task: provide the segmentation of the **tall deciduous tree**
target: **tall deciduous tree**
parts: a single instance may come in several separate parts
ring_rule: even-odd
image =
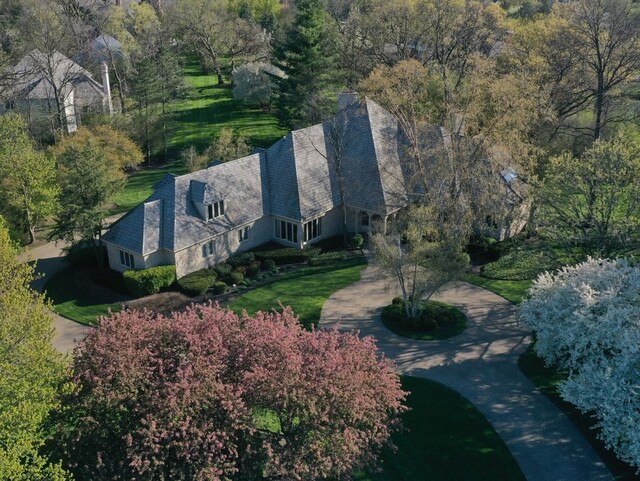
[[[175,18],[179,25],[179,29],[183,37],[202,59],[205,66],[215,72],[218,78],[218,84],[224,84],[222,60],[230,61],[232,71],[237,60],[257,60],[265,56],[268,50],[269,40],[269,35],[251,19],[249,15],[241,16],[235,11],[227,0],[184,0],[177,3],[174,9]],[[266,9],[271,8],[265,4]]]
[[[108,479],[118,476],[143,480],[304,479],[309,481],[349,475],[356,469],[373,465],[380,448],[389,442],[389,435],[398,428],[404,394],[390,365],[377,354],[373,339],[336,331],[305,331],[289,308],[280,313],[257,313],[255,317],[239,316],[214,304],[193,306],[168,318],[147,312],[125,311],[103,320],[76,351],[73,369],[77,389],[66,399],[60,441],[66,460],[78,481]]]
[[[73,242],[77,240],[85,241],[95,246],[98,264],[103,265],[101,245],[101,237],[107,210],[114,194],[123,187],[125,178],[119,166],[108,163],[103,152],[97,145],[89,143],[81,147],[72,143],[55,155],[58,166],[58,177],[61,190],[59,199],[60,207],[49,237],[51,239]]]
[[[288,31],[284,40],[276,49],[276,66],[284,72],[285,76],[277,81],[279,86],[277,105],[283,123],[291,127],[301,127],[323,120],[332,109],[335,102],[331,97],[330,87],[336,83],[335,54],[331,39],[334,32],[328,21],[324,3],[320,0],[296,0],[297,15],[294,23]]]
[[[64,364],[62,356],[52,348],[52,321],[45,298],[31,289],[29,285],[34,280],[34,267],[26,263],[20,263],[15,249],[9,237],[5,224],[0,216],[0,478],[9,480],[50,481],[63,481],[70,478],[59,465],[51,462],[39,452],[47,437],[43,425],[51,411],[58,408],[57,389],[64,376]]]
[[[0,198],[2,202],[1,213],[14,224],[14,228],[28,233],[30,243],[35,242],[35,230],[41,223],[55,212],[58,190],[56,182],[55,162],[34,149],[33,142],[26,130],[26,125],[20,115],[5,115],[0,118]]]
[[[394,281],[398,283],[401,289],[407,317],[413,319],[419,316],[426,301],[444,284],[456,278],[468,264],[469,258],[462,250],[466,238],[461,236],[456,225],[458,220],[454,217],[444,218],[431,206],[417,206],[402,214],[400,220],[390,227],[389,232],[381,231],[373,235],[371,243],[374,255],[374,263],[386,274],[390,274]]]
[[[546,231],[559,241],[582,248],[588,253],[609,255],[616,250],[628,246],[640,230],[640,150],[620,138],[610,142],[598,141],[578,158],[569,153],[552,158],[537,193],[540,206],[540,219]]]
[[[139,147],[123,132],[108,125],[98,125],[90,127],[82,127],[72,135],[65,138],[55,146],[51,150],[56,156],[64,152],[71,146],[75,146],[80,149],[84,147],[88,144],[92,144],[102,151],[105,160],[110,166],[123,171],[135,167],[143,162],[143,155]]]
[[[220,161],[225,162],[246,156],[251,152],[251,148],[243,136],[235,134],[232,128],[223,128],[214,138],[211,144],[204,153],[209,161]]]

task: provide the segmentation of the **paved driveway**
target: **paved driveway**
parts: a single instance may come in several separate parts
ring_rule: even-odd
[[[398,373],[427,378],[449,386],[471,401],[489,420],[508,447],[529,481],[568,481],[613,480],[611,474],[585,439],[568,418],[534,386],[518,368],[517,361],[530,342],[529,333],[516,323],[514,306],[503,298],[482,288],[461,282],[448,285],[437,295],[437,299],[456,306],[466,313],[469,325],[461,335],[442,341],[418,341],[397,336],[385,328],[380,319],[380,311],[399,292],[372,267],[368,267],[363,273],[361,281],[336,292],[323,306],[321,325],[325,327],[336,325],[341,329],[357,329],[364,335],[373,335],[383,353],[397,364]]]

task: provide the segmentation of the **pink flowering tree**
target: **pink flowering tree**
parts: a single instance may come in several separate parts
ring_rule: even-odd
[[[390,364],[378,355],[373,339],[336,331],[304,331],[289,307],[281,313],[264,313],[240,317],[216,304],[198,305],[170,317],[154,316],[151,312],[125,311],[104,320],[76,350],[73,365],[74,387],[64,401],[65,408],[59,423],[60,450],[79,481],[127,479],[163,481],[196,480],[309,480],[348,477],[355,469],[373,467],[381,448],[390,443],[390,435],[400,427],[399,416],[403,411],[404,392]]]

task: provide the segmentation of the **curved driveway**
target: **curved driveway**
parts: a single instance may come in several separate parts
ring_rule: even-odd
[[[337,324],[340,329],[357,329],[364,335],[371,335],[375,337],[382,352],[396,363],[397,371],[403,374],[427,378],[449,386],[471,401],[492,424],[510,450],[528,481],[613,481],[611,474],[585,439],[568,418],[530,382],[517,366],[518,359],[530,342],[529,333],[516,323],[514,306],[503,298],[484,289],[463,282],[448,284],[435,298],[460,308],[467,316],[467,328],[462,334],[444,341],[418,341],[397,336],[385,328],[380,319],[380,311],[397,293],[389,280],[381,279],[379,271],[370,266],[364,271],[360,281],[333,294],[322,307],[321,326],[328,327]]]

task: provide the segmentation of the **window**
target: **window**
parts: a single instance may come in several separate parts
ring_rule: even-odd
[[[304,242],[308,241],[318,237],[322,235],[322,225],[321,218],[320,218],[304,223]]]
[[[294,243],[298,243],[298,225],[287,221],[281,220],[275,220],[275,228],[276,238],[282,239]]]
[[[209,242],[203,245],[202,248],[202,254],[203,258],[209,257],[209,256],[213,255],[214,251],[214,243],[213,241],[209,241]]]
[[[121,265],[126,267],[128,268],[135,269],[135,264],[133,255],[127,252],[121,250],[119,251],[120,257],[120,261]]]
[[[248,225],[247,227],[244,227],[238,230],[238,238],[239,242],[243,242],[247,240],[248,240],[249,229]]]
[[[207,221],[217,217],[223,216],[225,212],[224,200],[221,200],[208,205],[207,206]]]
[[[361,226],[364,227],[368,227],[369,225],[369,216],[367,212],[361,212]]]

